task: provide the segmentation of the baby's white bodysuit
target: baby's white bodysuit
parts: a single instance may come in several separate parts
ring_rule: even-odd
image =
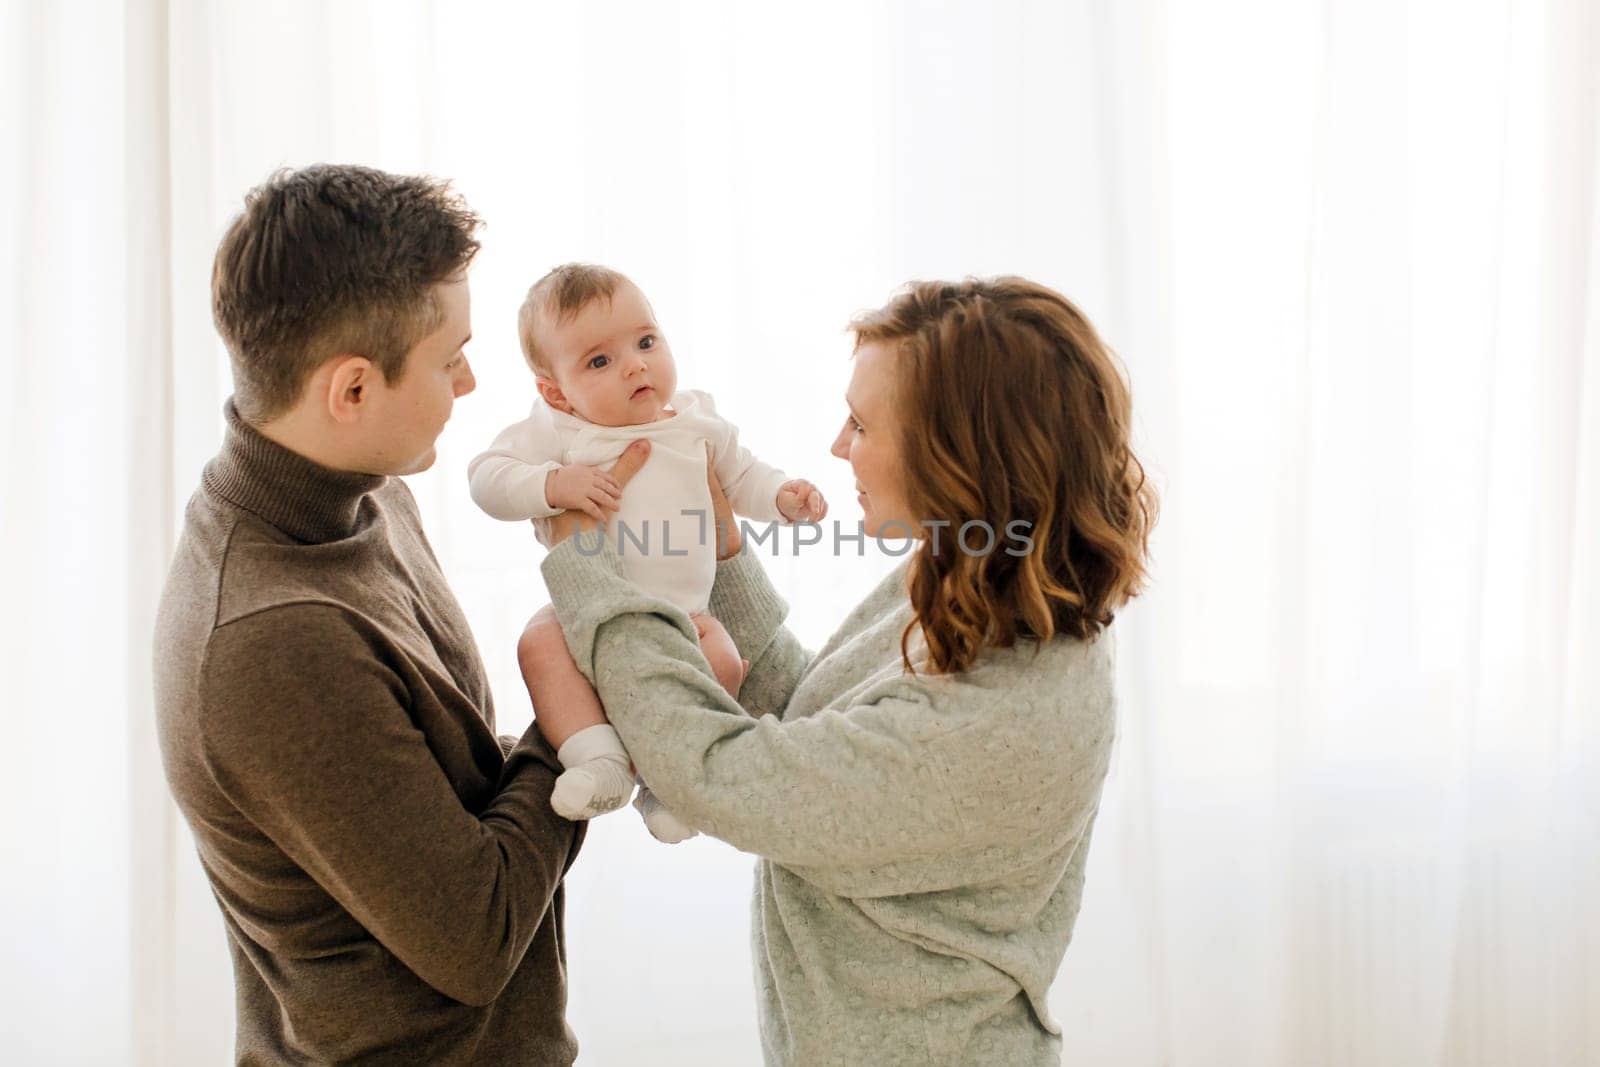
[[[508,521],[533,520],[539,541],[549,546],[548,518],[562,509],[550,506],[543,493],[547,474],[561,466],[580,463],[610,469],[628,443],[643,438],[651,442],[650,458],[622,493],[620,510],[608,521],[607,539],[618,551],[627,578],[691,614],[705,612],[716,568],[712,504],[706,478],[706,443],[710,444],[711,462],[736,514],[758,521],[784,521],[775,501],[787,476],[739,445],[737,428],[717,414],[710,394],[684,389],[671,398],[672,416],[653,423],[615,427],[599,426],[536,401],[529,417],[502,430],[489,449],[472,459],[468,469],[472,499],[491,516]]]

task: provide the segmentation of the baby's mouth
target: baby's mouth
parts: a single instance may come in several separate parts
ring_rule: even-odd
[[[653,391],[653,386],[647,385],[643,385],[634,390],[630,397],[631,400],[637,400],[642,398],[647,394]]]

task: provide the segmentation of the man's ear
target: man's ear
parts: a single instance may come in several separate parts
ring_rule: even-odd
[[[367,357],[351,354],[333,357],[328,364],[330,369],[325,394],[328,413],[336,422],[349,423],[359,418],[370,395],[371,384],[377,369]]]
[[[540,395],[551,408],[567,414],[574,414],[574,409],[557,383],[553,379],[543,375],[536,375],[536,387]]]

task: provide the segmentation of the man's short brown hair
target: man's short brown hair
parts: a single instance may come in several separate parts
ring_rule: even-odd
[[[389,383],[399,379],[408,350],[439,326],[442,316],[433,288],[467,267],[479,247],[474,235],[481,222],[445,181],[423,176],[402,176],[353,165],[320,165],[278,172],[246,195],[244,211],[233,221],[217,249],[212,276],[212,315],[232,358],[236,407],[245,418],[264,422],[294,405],[313,372],[329,357],[348,352],[371,358]]]
[[[621,285],[632,283],[625,275],[606,267],[582,263],[567,263],[553,269],[530,287],[518,314],[518,335],[525,358],[535,373],[553,374],[548,355],[537,344],[536,329],[540,319],[548,316],[558,322],[568,321],[591,303],[601,299],[610,300]]]

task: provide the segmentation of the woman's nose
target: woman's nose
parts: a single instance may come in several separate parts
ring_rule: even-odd
[[[468,362],[463,358],[462,367],[455,382],[454,397],[459,398],[473,391],[476,384],[474,375]]]
[[[841,459],[849,460],[849,425],[847,421],[837,435],[830,450],[831,454]]]

